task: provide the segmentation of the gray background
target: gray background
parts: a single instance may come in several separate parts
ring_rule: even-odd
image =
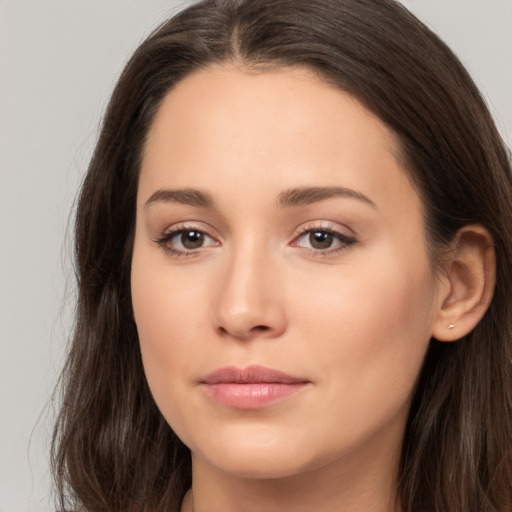
[[[73,278],[70,261],[71,246],[68,220],[77,189],[94,145],[101,116],[114,82],[128,56],[155,25],[186,2],[152,0],[0,0],[0,408],[0,512],[39,512],[52,510],[47,455],[53,413],[48,404],[62,359],[73,306]],[[486,96],[499,127],[510,147],[512,137],[512,0],[404,0],[405,4],[440,35],[452,47],[469,69]]]

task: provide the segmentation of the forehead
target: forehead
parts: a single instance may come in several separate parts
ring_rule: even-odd
[[[168,186],[173,188],[200,187],[221,193],[231,191],[236,184],[238,195],[253,201],[256,190],[266,187],[269,195],[294,186],[343,186],[362,189],[365,195],[374,195],[378,198],[392,197],[401,191],[408,194],[414,192],[396,156],[398,145],[393,133],[375,116],[350,95],[322,81],[310,70],[299,68],[288,68],[258,73],[227,66],[214,66],[189,75],[166,95],[156,115],[148,135],[142,162],[139,198],[147,197],[157,188]]]

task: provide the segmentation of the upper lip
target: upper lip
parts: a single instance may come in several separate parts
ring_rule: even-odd
[[[307,379],[295,377],[278,370],[256,365],[252,365],[242,368],[232,366],[222,367],[206,375],[200,382],[205,384],[236,383],[243,384],[256,383],[270,383],[293,384],[310,382]]]

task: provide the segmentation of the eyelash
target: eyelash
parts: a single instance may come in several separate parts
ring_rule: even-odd
[[[354,235],[349,236],[342,233],[329,227],[314,225],[305,226],[295,235],[293,241],[289,244],[293,247],[301,247],[315,256],[323,257],[335,255],[348,249],[358,241]],[[167,254],[178,257],[183,256],[188,257],[196,255],[206,247],[202,246],[197,249],[182,250],[172,246],[169,242],[176,237],[188,232],[194,232],[205,237],[216,240],[205,231],[191,226],[179,226],[172,230],[164,233],[155,241]],[[313,233],[321,233],[329,235],[338,241],[340,245],[334,248],[318,249],[303,247],[297,242],[304,236]],[[212,245],[218,245],[218,242]]]
[[[334,256],[348,249],[358,241],[355,235],[347,235],[342,233],[337,230],[330,227],[318,225],[306,225],[300,229],[300,230],[295,236],[291,244],[293,246],[299,246],[298,241],[306,235],[311,235],[313,233],[321,233],[330,235],[339,242],[339,246],[322,250],[318,249],[303,247],[306,250],[312,254],[313,256],[322,257]]]
[[[214,240],[205,230],[199,229],[192,226],[179,226],[170,231],[162,233],[162,235],[155,242],[167,253],[173,256],[179,257],[182,256],[192,256],[196,254],[205,247],[201,247],[196,250],[182,250],[170,245],[170,241],[174,238],[185,233],[194,232]]]

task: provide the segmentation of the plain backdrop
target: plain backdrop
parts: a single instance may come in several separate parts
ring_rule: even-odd
[[[0,0],[0,512],[52,512],[48,453],[53,414],[49,401],[62,362],[72,317],[74,284],[71,263],[71,238],[68,221],[76,193],[96,139],[102,114],[115,81],[128,57],[151,29],[186,2],[152,0]],[[512,0],[404,0],[405,4],[443,38],[462,59],[483,91],[502,133],[510,146],[512,139]]]

